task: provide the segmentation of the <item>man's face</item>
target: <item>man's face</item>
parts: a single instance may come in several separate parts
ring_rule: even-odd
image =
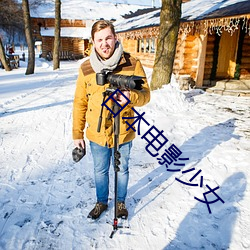
[[[115,49],[115,45],[117,40],[116,38],[109,27],[106,28],[101,30],[97,32],[95,32],[94,36],[94,40],[93,42],[96,50],[99,55],[104,59],[108,59],[112,56]]]

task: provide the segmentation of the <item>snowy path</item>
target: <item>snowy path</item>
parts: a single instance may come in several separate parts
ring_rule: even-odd
[[[48,65],[41,62],[34,76],[23,76],[24,68],[8,73],[0,72],[0,237],[0,249],[77,249],[220,249],[250,249],[250,239],[248,235],[250,228],[249,194],[250,126],[250,99],[210,95],[195,91],[181,93],[171,86],[167,86],[161,91],[153,91],[151,103],[139,110],[145,111],[147,121],[162,130],[171,143],[175,143],[190,160],[182,170],[192,168],[201,169],[205,184],[211,187],[221,186],[217,194],[224,198],[225,203],[218,202],[210,206],[213,214],[209,214],[206,205],[195,201],[194,196],[201,198],[205,188],[191,187],[176,181],[176,177],[186,182],[194,175],[166,171],[165,166],[159,166],[156,159],[149,155],[145,148],[145,142],[138,136],[134,142],[131,158],[130,178],[127,203],[129,214],[129,229],[119,229],[113,239],[108,238],[113,227],[106,222],[113,222],[113,174],[111,170],[110,197],[109,211],[98,222],[88,223],[86,216],[95,202],[95,193],[90,150],[80,163],[74,164],[71,159],[72,142],[71,137],[71,113],[73,96],[79,63],[73,62],[64,62],[60,71],[52,71]],[[142,132],[149,128],[143,124]],[[198,177],[193,182],[198,182]]]

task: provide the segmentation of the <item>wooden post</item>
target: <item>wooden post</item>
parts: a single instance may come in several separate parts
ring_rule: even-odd
[[[143,50],[144,54],[146,54],[146,50],[147,44],[146,45],[147,42],[145,37],[143,40],[144,48],[144,52]]]
[[[199,37],[199,47],[198,62],[196,76],[195,80],[197,88],[198,87],[202,87],[203,83],[204,74],[205,62],[206,57],[207,39],[207,35],[205,36],[204,34],[200,34]]]
[[[139,39],[139,52],[141,55],[142,43],[142,39]]]
[[[152,39],[151,37],[148,41],[149,51],[147,52],[151,53]]]

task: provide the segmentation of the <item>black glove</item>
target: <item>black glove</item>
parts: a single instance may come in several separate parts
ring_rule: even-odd
[[[85,156],[86,152],[85,146],[83,149],[80,145],[80,147],[76,147],[72,152],[72,156],[74,161],[77,162],[78,162]]]

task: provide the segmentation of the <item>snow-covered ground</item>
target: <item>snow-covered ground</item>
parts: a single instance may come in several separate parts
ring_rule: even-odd
[[[130,177],[127,201],[129,216],[128,220],[129,228],[120,228],[112,239],[108,238],[112,230],[113,215],[113,172],[111,168],[110,198],[109,209],[98,222],[91,223],[85,218],[95,203],[95,192],[93,174],[93,165],[90,150],[87,144],[87,155],[78,163],[73,163],[71,155],[73,145],[71,137],[72,103],[77,75],[81,61],[61,62],[61,69],[53,72],[51,63],[37,58],[35,74],[25,76],[25,63],[21,61],[21,67],[8,72],[0,70],[0,249],[8,250],[27,249],[56,249],[61,250],[76,249],[124,249],[128,250],[175,249],[250,249],[250,198],[249,193],[250,163],[250,99],[207,94],[199,90],[179,91],[174,81],[163,89],[152,92],[151,101],[147,106],[137,109],[139,113],[145,112],[146,120],[160,130],[164,130],[164,135],[169,139],[169,143],[159,151],[159,156],[173,143],[183,152],[181,156],[190,158],[178,172],[170,172],[145,150],[146,142],[139,136],[134,140],[130,163]],[[205,203],[198,202],[194,197],[204,200],[203,193],[209,190],[206,185],[213,189],[219,187],[215,192],[224,202],[218,201],[210,205],[211,215]],[[212,202],[218,198],[213,194],[208,194],[207,199]],[[180,183],[176,178],[187,183],[198,184],[199,186],[190,186]],[[142,123],[142,135],[150,128]],[[199,174],[190,183],[191,178],[200,170]],[[149,79],[152,70],[146,69]],[[200,187],[201,176],[203,176],[203,186]],[[169,169],[179,168],[172,164]],[[192,172],[183,172],[195,168]]]

